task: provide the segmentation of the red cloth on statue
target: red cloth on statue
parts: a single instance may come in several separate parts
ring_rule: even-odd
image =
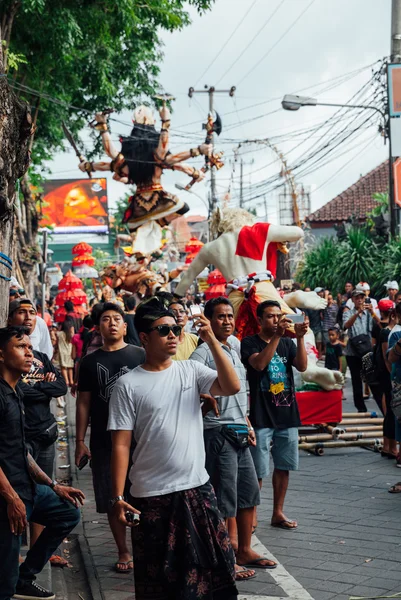
[[[253,335],[258,332],[260,328],[256,313],[257,307],[260,302],[260,298],[256,294],[254,286],[249,293],[248,299],[243,301],[239,309],[235,324],[236,324],[237,336],[236,336],[240,341],[245,337]]]
[[[236,250],[236,255],[249,258],[253,260],[260,261],[263,259],[263,254],[270,225],[269,223],[257,223],[252,226],[243,226],[239,232]],[[266,269],[270,271],[275,279],[276,276],[277,264],[277,242],[273,242],[268,244],[266,252]]]
[[[314,425],[324,423],[340,423],[342,419],[342,390],[322,391],[308,391],[296,392],[296,398],[299,410],[302,425]]]

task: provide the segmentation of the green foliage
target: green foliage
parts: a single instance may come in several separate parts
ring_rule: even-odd
[[[381,297],[385,294],[384,284],[391,279],[401,282],[401,239],[394,239],[385,244],[377,243],[368,226],[354,227],[348,229],[346,238],[342,241],[332,238],[325,238],[305,253],[304,260],[296,275],[296,279],[309,287],[326,286],[334,293],[341,292],[346,282],[350,281],[355,284],[361,281],[369,282],[373,296]]]
[[[134,188],[130,188],[123,197],[118,199],[117,203],[115,208],[110,211],[113,218],[113,230],[117,233],[124,233],[128,234],[130,233],[126,225],[125,226],[122,222],[123,217],[128,205],[128,201],[130,196],[134,194]]]
[[[12,32],[6,39],[10,73],[9,80],[17,94],[31,104],[33,115],[37,111],[37,131],[32,151],[33,166],[39,166],[65,143],[60,121],[65,120],[74,134],[78,133],[96,112],[111,105],[117,111],[131,107],[142,98],[150,96],[159,88],[157,78],[162,57],[161,30],[176,31],[191,23],[187,7],[194,6],[200,13],[209,9],[214,0],[90,0],[25,0],[21,2],[13,23],[10,16],[16,0],[1,0],[0,5],[0,19]],[[34,90],[40,90],[40,100]]]
[[[389,212],[389,195],[387,191],[383,193],[375,193],[371,196],[377,204],[370,212],[366,214],[367,220],[367,224],[369,227],[373,227],[373,218],[378,216],[383,215]]]
[[[322,239],[318,244],[306,252],[303,263],[295,276],[296,280],[313,289],[322,285],[326,286],[330,289],[337,285],[336,273],[333,269],[333,265],[337,263],[337,257],[339,249],[339,243],[335,238],[331,237]]]

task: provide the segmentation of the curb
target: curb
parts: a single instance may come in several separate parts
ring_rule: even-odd
[[[88,584],[92,595],[92,600],[105,600],[104,596],[102,592],[95,565],[93,556],[85,534],[85,526],[83,520],[83,511],[85,510],[84,506],[81,510],[81,519],[74,532],[77,536],[77,542],[79,546]],[[75,465],[75,460],[73,446],[75,439],[73,432],[75,432],[75,419],[72,414],[71,403],[72,397],[69,393],[66,397],[67,432],[68,446],[68,454],[70,466],[70,474],[73,487],[79,488],[79,480],[77,468]]]

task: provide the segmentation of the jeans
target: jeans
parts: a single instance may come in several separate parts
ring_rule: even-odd
[[[354,404],[358,412],[367,412],[367,408],[365,402],[363,398],[363,383],[361,378],[362,360],[360,357],[347,355],[346,358],[348,367],[349,367],[351,375],[353,394]]]
[[[43,525],[45,528],[35,544],[28,552],[25,560],[19,568],[19,556],[22,536],[12,535],[7,516],[7,510],[5,502],[0,503],[0,600],[9,600],[15,592],[17,582],[30,581],[35,579],[36,574],[40,573],[53,553],[63,540],[74,528],[80,521],[80,511],[70,503],[59,498],[50,487],[37,485],[33,501],[25,503],[27,515],[27,520]]]

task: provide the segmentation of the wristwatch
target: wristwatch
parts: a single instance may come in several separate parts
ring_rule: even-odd
[[[119,495],[111,499],[109,503],[110,503],[111,508],[113,508],[117,502],[121,501],[125,501],[125,500],[124,496]]]
[[[54,487],[60,484],[55,480],[52,480],[50,484],[49,485],[50,488],[54,490]]]

